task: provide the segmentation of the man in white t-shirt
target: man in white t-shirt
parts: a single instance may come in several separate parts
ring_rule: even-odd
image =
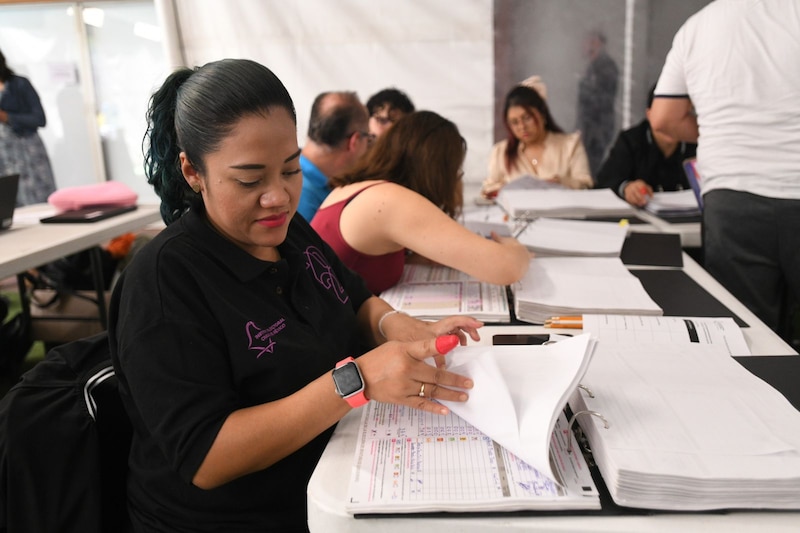
[[[706,269],[770,327],[785,335],[788,299],[800,300],[800,2],[793,0],[716,0],[688,19],[677,32],[656,87],[651,116],[652,127],[679,140],[698,143],[697,158],[704,203],[703,239]]]

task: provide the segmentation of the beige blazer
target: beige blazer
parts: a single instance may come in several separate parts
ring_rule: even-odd
[[[593,182],[589,168],[588,158],[579,133],[560,133],[548,132],[545,140],[543,153],[540,161],[534,167],[533,162],[522,155],[522,142],[518,148],[519,157],[510,172],[506,170],[505,161],[506,140],[497,143],[493,147],[488,166],[488,176],[482,185],[481,194],[489,194],[497,192],[506,184],[522,176],[528,175],[545,180],[555,180],[568,188],[579,189],[592,188]]]

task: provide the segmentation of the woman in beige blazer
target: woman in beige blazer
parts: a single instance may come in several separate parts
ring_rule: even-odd
[[[544,86],[537,79],[532,83],[530,78],[509,92],[506,98],[503,116],[509,138],[494,145],[489,163],[489,172],[481,190],[482,196],[492,198],[505,184],[525,176],[573,189],[591,188],[593,184],[586,152],[579,132],[565,134],[552,117],[544,97]]]

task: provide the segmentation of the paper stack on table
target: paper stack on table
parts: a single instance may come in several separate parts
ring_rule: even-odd
[[[588,410],[601,413],[608,423],[607,428],[595,416],[579,415],[578,420],[586,436],[594,458],[613,499],[618,505],[641,508],[683,511],[723,509],[800,509],[800,413],[776,390],[741,366],[721,344],[677,343],[620,343],[599,341],[591,365],[581,382],[586,388],[577,391],[570,400],[572,411]]]
[[[562,189],[530,190],[507,190],[503,188],[499,193],[495,201],[513,218],[533,219],[539,217],[581,218],[603,216],[626,217],[635,215],[634,208],[615,194],[611,189],[588,189],[584,190]]]
[[[692,189],[677,191],[669,191],[655,192],[646,205],[645,210],[660,217],[700,215],[701,210],[694,192]]]
[[[517,236],[518,240],[539,257],[548,256],[596,256],[619,257],[628,231],[627,226],[612,222],[543,218],[538,218],[528,224],[526,228]]]
[[[544,324],[547,319],[554,316],[567,316],[587,314],[613,314],[662,315],[663,311],[647,293],[638,278],[629,272],[618,257],[545,257],[532,259],[528,271],[523,279],[511,286],[516,316],[519,320],[536,324]]]

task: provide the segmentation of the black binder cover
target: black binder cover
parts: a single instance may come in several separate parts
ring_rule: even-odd
[[[732,317],[741,328],[749,325],[736,315],[695,281],[687,274],[681,270],[664,270],[660,269],[646,270],[638,270],[634,269],[630,272],[640,279],[646,291],[650,296],[663,310],[665,316],[728,317]]]
[[[623,263],[629,265],[663,266],[668,267],[683,267],[682,251],[680,237],[676,234],[664,234],[654,233],[632,232],[624,241],[620,256]]]
[[[740,356],[735,358],[739,363],[752,373],[772,386],[787,398],[787,399],[796,409],[800,410],[800,362],[800,356],[794,355],[786,355],[784,356]]]

